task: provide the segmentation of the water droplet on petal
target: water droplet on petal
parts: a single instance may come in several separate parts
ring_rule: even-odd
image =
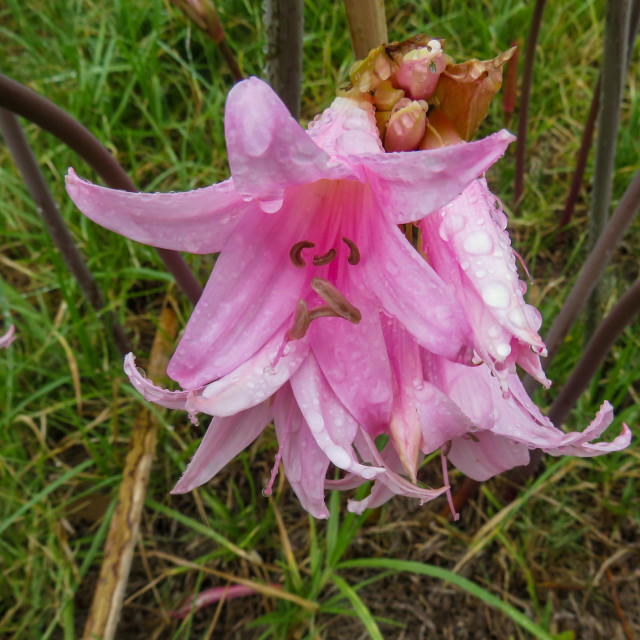
[[[283,204],[283,198],[276,198],[274,199],[267,199],[259,201],[259,205],[262,211],[266,213],[275,213],[280,210]]]
[[[494,308],[505,309],[510,306],[510,297],[508,288],[503,283],[494,281],[484,285],[482,289],[482,298],[486,304]]]
[[[493,250],[493,242],[488,233],[482,230],[478,230],[471,233],[464,238],[463,244],[464,250],[473,255],[489,255]]]
[[[447,241],[466,226],[466,220],[462,215],[451,213],[444,217],[439,227],[439,235],[443,240]]]
[[[496,353],[501,357],[506,358],[511,352],[511,348],[509,344],[505,343],[502,343],[497,345],[496,349]]]

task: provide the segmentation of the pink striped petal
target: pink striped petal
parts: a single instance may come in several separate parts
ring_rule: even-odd
[[[326,475],[330,460],[317,443],[294,398],[290,385],[286,385],[276,396],[274,406],[274,422],[286,477],[304,509],[314,517],[324,519],[329,517],[324,495]]]
[[[389,220],[395,224],[405,223],[419,220],[459,195],[468,184],[484,172],[503,155],[507,147],[515,138],[505,129],[482,140],[432,150],[416,151],[409,153],[389,153],[378,155],[364,155],[359,159],[367,169],[373,183],[380,183],[380,206]]]
[[[228,416],[252,407],[267,399],[285,384],[307,356],[309,347],[306,341],[298,340],[289,342],[277,363],[273,366],[287,328],[283,328],[261,349],[234,371],[206,386],[201,394],[191,401],[190,408],[211,415]]]
[[[302,215],[290,215],[289,205],[277,213],[268,215],[259,210],[253,211],[244,218],[219,258],[198,304],[190,318],[184,334],[168,367],[168,374],[186,389],[200,387],[231,372],[252,356],[272,338],[274,329],[292,317],[306,277],[305,270],[294,267],[288,256],[292,246],[303,238],[310,221]]]
[[[307,423],[313,437],[320,448],[337,467],[361,476],[366,479],[372,479],[384,470],[360,464],[357,459],[353,450],[352,443],[358,429],[358,423],[337,398],[325,378],[314,356],[311,352],[291,379],[291,386],[301,412]]]
[[[106,188],[91,183],[78,177],[71,167],[66,177],[67,192],[78,208],[97,224],[138,242],[162,248],[199,254],[215,253],[220,251],[234,230],[239,220],[253,206],[243,201],[237,193],[231,180],[200,189],[179,193],[135,193]]]
[[[193,458],[182,476],[171,492],[175,494],[185,493],[207,482],[212,478],[230,461],[253,442],[260,434],[271,419],[272,411],[266,402],[230,417],[213,418]]]
[[[384,311],[399,321],[418,343],[430,351],[455,361],[467,362],[471,360],[473,347],[470,329],[461,307],[449,290],[427,262],[420,256],[396,227],[382,223],[377,226],[363,224],[358,245],[366,248],[366,252],[361,249],[362,257],[361,263],[353,268],[353,279],[359,286],[375,295]]]
[[[229,93],[225,110],[225,132],[230,167],[236,188],[245,196],[258,198],[267,211],[278,210],[287,186],[310,183],[323,179],[339,179],[351,173],[345,166],[331,163],[331,157],[321,149],[315,143],[293,118],[286,107],[272,89],[263,81],[253,77],[235,85]]]

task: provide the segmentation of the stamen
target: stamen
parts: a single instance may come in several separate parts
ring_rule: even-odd
[[[355,324],[359,323],[362,317],[360,311],[346,299],[346,297],[333,285],[329,282],[321,278],[312,278],[310,283],[312,287],[328,305],[330,309],[343,318]],[[321,307],[310,311],[310,316],[311,320],[320,315],[328,315],[325,313],[318,314],[318,311],[326,311]]]
[[[441,458],[443,477],[445,485],[448,485],[448,488],[446,492],[448,502],[451,513],[455,522],[460,518],[460,514],[456,511],[453,499],[449,482],[448,472],[447,465],[447,460],[446,455],[441,448]],[[450,441],[448,444],[451,445]]]
[[[304,268],[306,264],[301,254],[302,250],[307,248],[311,248],[315,247],[315,243],[309,241],[303,240],[293,245],[290,251],[289,257],[294,266],[298,268]]]
[[[360,253],[358,248],[356,244],[351,240],[345,237],[341,238],[349,248],[350,252],[348,257],[347,262],[352,265],[357,265],[360,261]]]
[[[286,345],[293,340],[299,340],[305,336],[312,318],[310,316],[306,302],[300,298],[297,304],[292,327],[286,332],[281,344],[275,357],[269,366],[272,373],[283,355]]]
[[[335,259],[337,255],[337,251],[333,248],[322,255],[315,255],[312,261],[314,266],[321,266],[326,265],[330,263]]]
[[[303,299],[299,299],[297,304],[292,327],[288,330],[286,335],[288,340],[297,340],[304,337],[311,321],[307,305]]]

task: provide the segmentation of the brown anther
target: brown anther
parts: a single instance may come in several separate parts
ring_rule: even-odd
[[[352,265],[357,265],[360,261],[360,253],[358,248],[356,244],[351,240],[345,237],[341,238],[345,244],[349,247],[350,252],[348,257],[347,262]]]
[[[298,268],[304,268],[306,264],[301,254],[303,249],[316,247],[314,242],[303,240],[293,245],[290,251],[289,257],[294,266]]]
[[[452,441],[450,440],[445,443],[443,447],[441,447],[441,451],[443,456],[447,457],[451,450],[452,446]]]
[[[476,443],[479,443],[480,441],[478,437],[472,433],[470,432],[469,432],[465,434],[465,438],[469,439]]]
[[[339,316],[355,324],[359,323],[362,317],[360,311],[348,301],[344,295],[333,285],[329,282],[321,278],[312,278],[310,284],[313,289],[327,304],[329,309]],[[309,312],[311,320],[317,317],[329,315],[327,307],[320,307]]]
[[[311,319],[306,302],[302,299],[299,299],[297,304],[292,327],[286,333],[287,340],[299,340],[305,336],[309,326]]]
[[[336,250],[332,248],[324,254],[320,255],[315,255],[312,261],[314,266],[321,266],[326,265],[333,261],[336,258],[337,252]]]

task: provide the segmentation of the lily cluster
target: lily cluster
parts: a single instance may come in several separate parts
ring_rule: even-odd
[[[318,518],[326,518],[325,488],[353,488],[373,479],[369,497],[349,503],[353,512],[376,506],[398,493],[425,502],[447,492],[450,487],[427,488],[417,474],[424,456],[440,450],[445,472],[447,459],[469,476],[480,480],[528,461],[530,448],[540,448],[554,455],[592,456],[625,447],[631,438],[627,426],[612,443],[590,443],[612,422],[612,408],[606,402],[585,432],[565,434],[553,426],[527,396],[515,372],[517,364],[546,384],[538,356],[544,355],[538,310],[526,304],[500,203],[489,191],[482,174],[502,155],[513,137],[505,130],[471,143],[489,83],[495,93],[495,71],[502,63],[473,61],[462,71],[442,54],[441,41],[421,38],[377,50],[352,71],[352,87],[303,130],[268,85],[255,77],[236,84],[229,94],[224,118],[231,179],[190,193],[132,194],[92,185],[69,170],[66,189],[78,207],[94,221],[129,238],[158,247],[201,254],[220,253],[203,295],[190,318],[167,372],[182,388],[172,392],[156,386],[137,369],[132,353],[125,358],[125,371],[143,397],[161,406],[214,416],[196,453],[173,492],[184,493],[210,480],[228,461],[253,442],[272,421],[280,447],[266,492],[270,491],[280,461],[303,507]],[[331,464],[344,472],[340,479],[328,479]]]

